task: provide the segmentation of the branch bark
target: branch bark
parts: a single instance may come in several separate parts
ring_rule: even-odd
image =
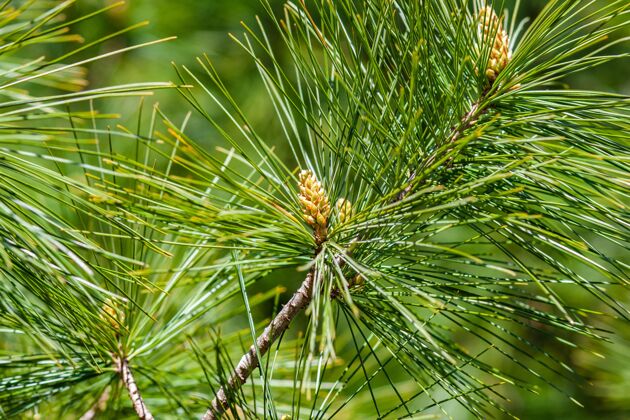
[[[128,360],[124,358],[115,357],[114,360],[119,374],[124,384],[127,389],[134,408],[140,420],[154,420],[154,418],[146,406],[137,386],[132,373],[129,367]]]
[[[314,277],[314,269],[310,270],[302,284],[289,301],[280,311],[257,339],[256,344],[260,353],[261,357],[265,355],[275,341],[289,326],[291,322],[311,301],[313,293]],[[256,348],[253,344],[249,350],[241,359],[235,368],[226,386],[222,386],[216,394],[212,402],[210,407],[203,417],[203,420],[214,420],[221,416],[229,407],[230,394],[237,391],[246,381],[255,368],[258,367],[260,362],[257,357]]]

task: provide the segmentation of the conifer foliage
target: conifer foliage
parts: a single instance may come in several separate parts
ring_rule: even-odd
[[[40,414],[45,418],[343,418],[350,413],[368,418],[408,418],[426,415],[483,418],[510,415],[513,390],[538,392],[539,386],[554,388],[569,402],[581,403],[561,384],[583,380],[567,353],[615,339],[614,328],[628,323],[628,220],[629,98],[611,93],[573,90],[558,82],[569,75],[621,57],[608,52],[628,27],[628,2],[612,0],[595,9],[592,1],[551,0],[534,21],[518,21],[518,10],[500,2],[357,0],[287,2],[279,11],[263,0],[268,15],[232,37],[257,68],[278,133],[254,125],[207,56],[198,57],[196,68],[175,65],[176,83],[149,83],[85,89],[79,62],[71,60],[83,47],[58,57],[34,60],[20,55],[26,45],[77,40],[60,15],[72,2],[39,1],[1,5],[0,199],[0,417]],[[100,101],[147,94],[163,88],[177,89],[191,112],[183,122],[173,122],[156,104],[147,111],[142,98],[134,127],[110,123],[113,116],[94,111]],[[187,132],[191,118],[206,125],[216,149]],[[24,90],[36,83],[68,92],[35,97]]]

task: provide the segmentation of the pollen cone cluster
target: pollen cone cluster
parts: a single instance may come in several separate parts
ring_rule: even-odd
[[[511,54],[508,36],[497,16],[491,7],[487,6],[479,12],[479,28],[482,39],[486,40],[490,37],[494,37],[492,49],[485,73],[489,81],[493,82],[501,71],[505,68],[511,58]]]
[[[339,222],[342,224],[349,220],[354,214],[354,210],[350,201],[344,198],[340,198],[336,203],[336,207],[339,217]]]
[[[298,197],[301,205],[304,219],[314,230],[315,240],[319,244],[326,240],[328,219],[330,215],[331,209],[328,197],[320,182],[317,179],[311,170],[302,170],[299,175],[299,188],[300,192]]]

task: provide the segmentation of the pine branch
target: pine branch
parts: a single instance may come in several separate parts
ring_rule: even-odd
[[[448,137],[448,142],[451,144],[455,143],[459,139],[460,139],[464,132],[475,125],[481,116],[487,112],[487,108],[480,107],[482,103],[485,99],[489,91],[489,87],[483,91],[478,100],[473,103],[470,109],[461,119],[458,125],[453,128],[450,135]],[[407,186],[401,191],[393,202],[394,203],[404,200],[411,192],[413,188],[413,182],[418,174],[414,170],[409,176],[407,180]],[[425,166],[430,165],[435,162],[437,155],[434,154],[427,159]]]
[[[444,408],[451,399],[477,418],[508,416],[491,376],[527,389],[511,370],[523,368],[557,391],[554,377],[576,380],[554,348],[546,352],[543,337],[581,350],[587,338],[604,342],[608,335],[595,327],[605,307],[627,321],[629,313],[613,287],[627,287],[625,212],[627,98],[610,94],[552,89],[551,81],[614,58],[590,49],[622,25],[612,19],[628,10],[620,0],[595,12],[577,2],[552,1],[521,38],[502,16],[478,3],[474,13],[456,2],[411,3],[344,0],[320,5],[311,13],[304,2],[287,4],[279,38],[248,29],[241,44],[254,59],[293,157],[302,171],[297,202],[291,167],[240,107],[209,60],[198,60],[213,84],[207,89],[202,78],[182,66],[181,92],[231,147],[214,155],[186,129],[188,115],[180,127],[155,107],[147,130],[119,129],[99,129],[96,121],[112,117],[94,112],[91,101],[102,96],[145,94],[145,83],[48,96],[23,96],[21,83],[55,86],[71,91],[83,89],[82,75],[66,65],[42,68],[37,64],[1,59],[7,81],[0,139],[0,278],[0,333],[10,344],[0,363],[8,373],[0,379],[0,411],[13,417],[47,402],[47,417],[60,417],[94,377],[113,362],[140,418],[151,418],[126,359],[141,356],[151,368],[152,408],[158,418],[174,408],[192,416],[185,398],[199,384],[191,378],[209,378],[216,369],[204,354],[211,348],[222,366],[230,345],[240,346],[241,333],[221,337],[221,346],[201,333],[207,314],[274,270],[305,264],[329,237],[326,256],[307,274],[303,284],[259,336],[250,317],[254,341],[233,372],[226,373],[204,419],[240,414],[240,396],[246,381],[298,314],[310,307],[311,342],[295,340],[295,357],[294,392],[251,397],[255,404],[264,397],[265,410],[303,413],[307,404],[316,418],[333,417],[343,409],[361,417],[410,416]],[[304,402],[298,375],[319,337],[324,337],[314,397]],[[37,31],[50,15],[44,2],[34,21],[35,29],[8,31],[11,52],[23,41],[46,41],[61,25]],[[107,389],[81,408],[84,420],[102,415]],[[225,113],[226,120],[205,109],[194,85]],[[185,337],[193,342],[201,370],[177,344]],[[270,363],[271,375],[264,375],[265,390],[287,372]],[[236,305],[211,320],[217,324],[244,309]],[[336,336],[335,308],[350,322]],[[69,104],[90,100],[90,114],[71,110]],[[271,41],[282,38],[284,51],[276,55]],[[135,158],[127,152],[130,138],[137,140]],[[54,128],[36,122],[63,118]],[[510,362],[498,372],[494,357]],[[341,353],[335,364],[327,364],[336,349]],[[278,57],[291,59],[290,73]],[[161,119],[169,135],[153,126]],[[119,347],[122,327],[128,348]],[[225,274],[237,265],[239,276]],[[472,357],[471,348],[485,349]]]
[[[264,356],[276,339],[289,327],[291,322],[300,311],[308,306],[312,298],[314,275],[314,269],[311,269],[301,286],[275,318],[266,328],[262,334],[257,338],[256,345],[252,345],[248,351],[241,359],[235,368],[226,386],[222,386],[217,393],[211,404],[211,408],[207,411],[203,418],[205,420],[211,420],[215,419],[229,408],[229,400],[228,395],[238,390],[246,381],[253,371],[260,364],[257,355],[257,347],[261,357]],[[448,138],[449,143],[453,143],[462,136],[465,131],[474,125],[486,110],[480,107],[481,102],[485,99],[488,89],[486,89],[472,106],[470,110],[461,119],[459,124],[454,128]],[[415,179],[415,171],[409,178],[410,184],[397,196],[393,203],[401,201],[411,192],[412,188],[411,182]],[[318,245],[318,254],[321,243],[325,238],[326,234],[319,233],[315,225],[315,238]],[[334,287],[331,293],[331,299],[336,298],[339,294],[339,290]],[[344,266],[346,261],[340,260],[339,265]],[[302,172],[301,177],[312,173]],[[325,196],[323,189],[320,193]],[[324,216],[327,220],[328,213]]]
[[[308,306],[312,299],[315,274],[315,270],[313,267],[308,273],[303,283],[288,302],[265,329],[263,333],[257,338],[256,344],[251,346],[249,350],[241,359],[235,368],[227,384],[220,388],[212,402],[210,408],[203,417],[204,420],[212,420],[217,418],[229,408],[229,395],[238,390],[246,381],[256,367],[258,367],[260,362],[257,356],[257,350],[261,357],[265,355],[277,338],[281,336],[288,328],[293,319],[305,308]]]
[[[128,391],[133,407],[141,420],[153,420],[154,418],[147,407],[140,393],[135,380],[129,366],[127,358],[121,358],[115,357],[114,360],[118,371],[124,384]]]

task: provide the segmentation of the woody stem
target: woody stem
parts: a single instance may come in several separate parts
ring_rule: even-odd
[[[128,361],[127,359],[116,356],[114,360],[118,372],[121,378],[123,383],[127,389],[133,406],[140,420],[153,420],[154,418],[146,406],[137,386],[135,379],[129,367]]]
[[[257,356],[257,349],[261,357],[267,353],[271,346],[282,334],[289,327],[291,322],[302,310],[308,306],[312,299],[315,274],[315,270],[311,269],[300,287],[256,340],[256,344],[251,346],[241,359],[234,369],[232,374],[226,385],[222,386],[216,394],[208,410],[203,417],[203,420],[213,420],[219,417],[229,408],[230,396],[237,391],[247,380],[255,368],[259,366],[260,362]]]

